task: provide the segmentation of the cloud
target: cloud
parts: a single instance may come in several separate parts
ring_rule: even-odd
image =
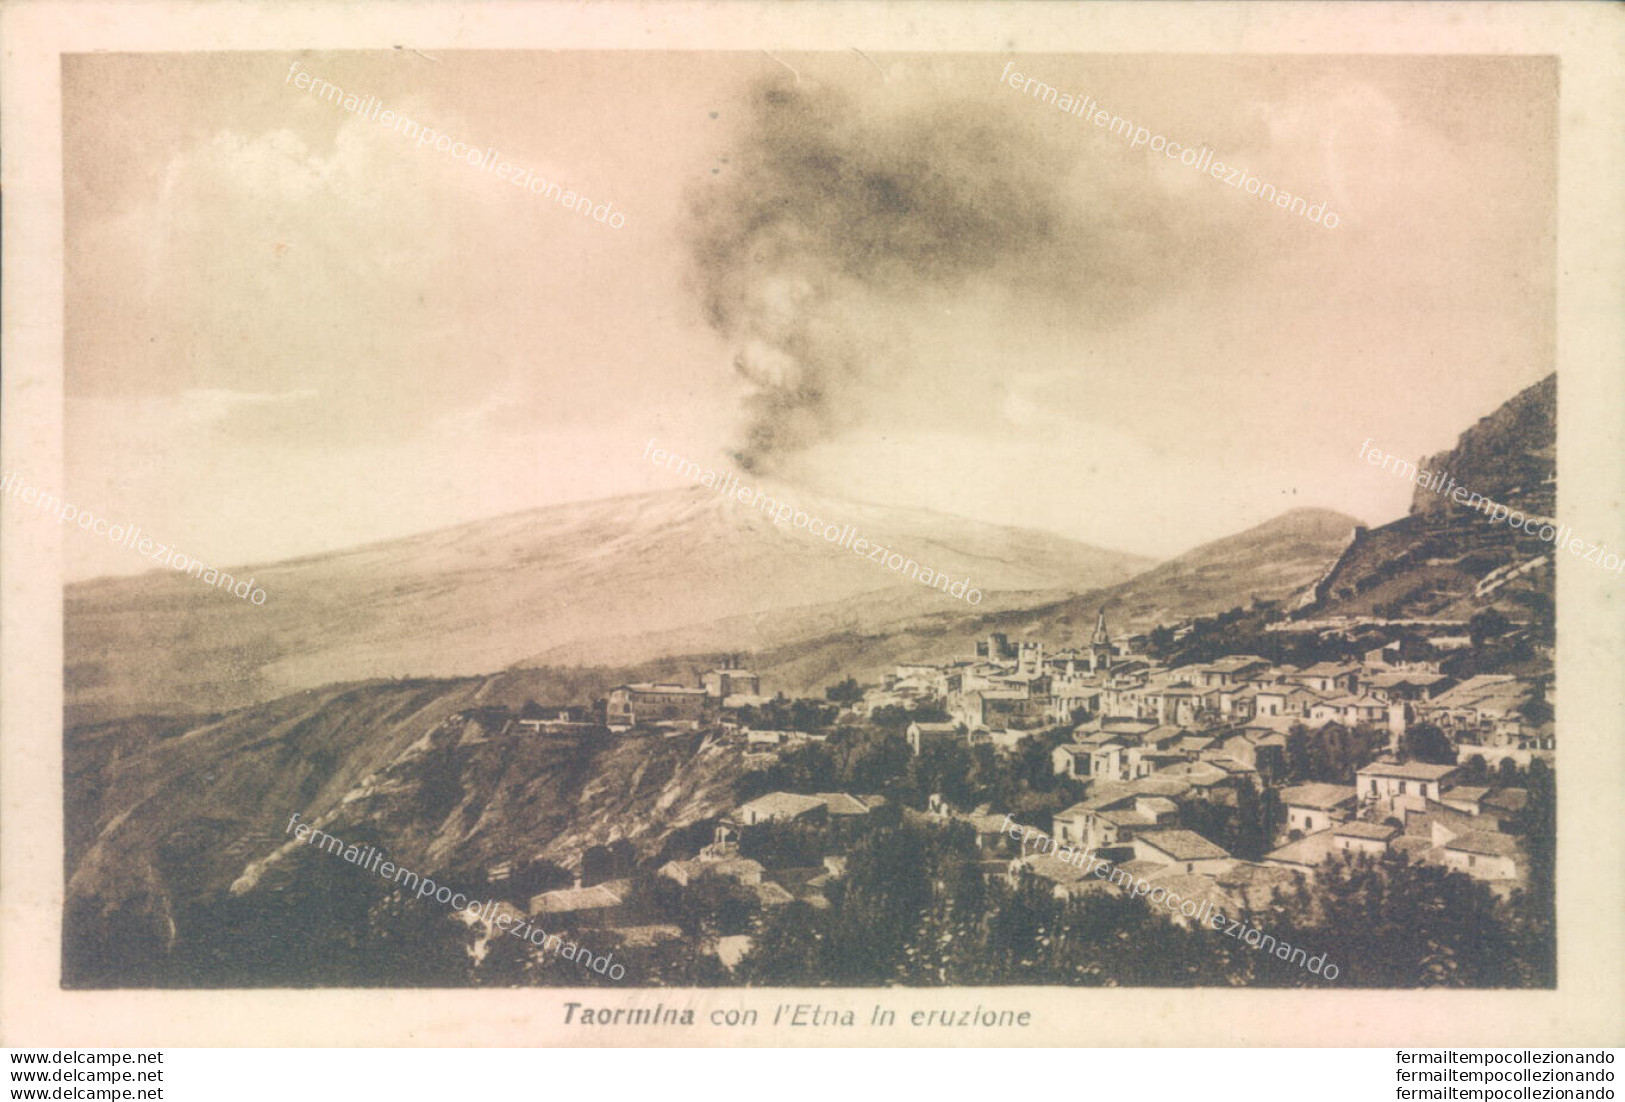
[[[69,318],[75,389],[82,394],[255,393],[270,379],[287,392],[318,389],[327,401],[294,417],[279,417],[261,401],[257,425],[285,439],[295,434],[324,442],[350,443],[419,433],[450,404],[479,389],[483,372],[498,370],[491,334],[520,292],[503,302],[505,251],[463,274],[450,264],[460,240],[506,244],[524,236],[512,227],[514,207],[525,198],[487,173],[329,105],[295,100],[285,126],[258,132],[221,128],[174,145],[148,184],[133,179],[118,209],[74,224]],[[404,98],[403,107],[426,119],[431,114]]]

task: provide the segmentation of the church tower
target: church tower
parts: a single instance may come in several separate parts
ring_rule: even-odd
[[[1110,668],[1112,662],[1113,650],[1105,620],[1104,605],[1098,612],[1095,630],[1089,645],[1090,672],[1095,673]]]

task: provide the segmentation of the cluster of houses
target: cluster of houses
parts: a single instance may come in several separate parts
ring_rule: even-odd
[[[1040,852],[1014,852],[1003,872],[1012,882],[1031,877],[1051,883],[1058,897],[1122,889],[1053,852],[1057,846],[1095,852],[1141,878],[1222,907],[1256,907],[1276,889],[1316,877],[1328,856],[1404,854],[1410,861],[1456,869],[1504,894],[1525,883],[1529,867],[1517,828],[1526,790],[1461,783],[1462,763],[1476,753],[1488,763],[1553,758],[1551,722],[1532,724],[1519,713],[1534,685],[1508,675],[1450,676],[1429,659],[1410,659],[1398,643],[1370,649],[1359,662],[1321,662],[1301,669],[1246,654],[1170,669],[1110,645],[1102,616],[1088,651],[1045,657],[1039,643],[1010,644],[1000,635],[978,644],[976,659],[943,666],[901,665],[876,699],[885,703],[898,694],[945,703],[951,722],[910,724],[907,738],[916,755],[939,739],[1007,746],[1041,726],[1086,716],[1051,754],[1054,772],[1085,785],[1086,798],[1051,816],[1050,843]],[[1313,730],[1332,722],[1375,726],[1388,732],[1389,751],[1340,784],[1306,784],[1276,788],[1285,817],[1271,850],[1258,861],[1242,861],[1191,828],[1195,804],[1235,808],[1245,788],[1258,795],[1285,771],[1286,733],[1296,724]],[[1401,761],[1398,747],[1411,724],[1434,723],[1457,746],[1457,765]],[[974,826],[980,844],[1002,853],[1016,846],[998,824],[1012,821],[984,807],[945,816]],[[1000,729],[989,726],[989,700],[1024,699],[1023,709],[1000,707]]]
[[[701,674],[695,687],[661,681],[619,685],[594,706],[575,705],[537,709],[538,714],[517,713],[502,705],[479,706],[455,713],[435,734],[437,740],[449,732],[460,745],[531,735],[583,735],[606,731],[620,733],[634,728],[692,730],[706,723],[725,722],[741,708],[766,704],[759,675],[741,666],[737,656],[725,656],[720,666]]]
[[[1267,908],[1277,890],[1288,891],[1316,880],[1328,856],[1404,855],[1408,861],[1453,869],[1482,882],[1502,897],[1527,883],[1528,860],[1517,822],[1528,797],[1525,789],[1459,784],[1460,767],[1381,759],[1357,771],[1350,784],[1304,784],[1277,789],[1285,816],[1271,851],[1256,861],[1241,860],[1191,827],[1192,809],[1198,803],[1234,806],[1243,786],[1260,791],[1264,783],[1254,769],[1218,756],[1168,765],[1128,781],[1098,775],[1087,782],[1085,798],[1051,817],[1048,837],[1022,843],[1009,828],[1022,820],[984,807],[962,813],[934,803],[928,816],[970,824],[987,856],[984,871],[1014,884],[1031,879],[1049,887],[1058,899],[1126,891],[1121,881],[1097,877],[1075,854],[1090,853],[1147,882],[1234,915]]]
[[[1413,861],[1451,868],[1504,891],[1521,885],[1527,875],[1527,859],[1517,834],[1519,814],[1527,803],[1527,791],[1521,788],[1460,784],[1458,766],[1380,760],[1358,770],[1353,785],[1313,784],[1283,788],[1280,793],[1293,839],[1268,855],[1265,862],[1295,868],[1311,878],[1328,855],[1339,851],[1377,856],[1398,852]]]
[[[670,860],[658,869],[658,875],[686,888],[708,878],[738,886],[752,895],[763,908],[779,907],[799,900],[817,909],[828,908],[827,887],[846,874],[846,857],[839,854],[825,855],[818,865],[766,868],[761,862],[741,855],[738,845],[742,828],[770,823],[821,823],[864,816],[886,801],[881,796],[857,797],[844,793],[799,794],[775,791],[740,805],[716,825],[712,842],[701,848],[694,858]],[[616,879],[585,887],[579,879],[572,887],[541,892],[528,899],[528,915],[537,921],[612,927],[625,944],[651,944],[682,937],[680,928],[671,924],[628,926],[621,921],[631,888],[630,879]],[[742,935],[722,939],[717,952],[731,968],[750,946],[750,938]]]
[[[451,744],[466,746],[507,739],[534,736],[584,735],[603,731],[603,726],[592,708],[584,706],[538,709],[536,714],[526,714],[498,704],[467,708],[450,716],[424,740],[433,745]]]
[[[621,685],[609,692],[604,709],[606,725],[613,731],[624,731],[633,727],[667,723],[695,725],[738,708],[767,703],[760,693],[761,683],[758,675],[739,666],[737,658],[729,655],[720,667],[703,673],[698,686],[689,687],[674,683],[649,682]]]
[[[1016,884],[1036,879],[1061,899],[1125,889],[1056,854],[1057,846],[1093,852],[1139,878],[1232,914],[1261,910],[1277,891],[1315,880],[1329,855],[1405,858],[1460,871],[1503,895],[1527,882],[1528,860],[1518,822],[1528,794],[1517,786],[1464,784],[1462,763],[1475,753],[1487,762],[1553,757],[1551,723],[1531,724],[1520,712],[1534,690],[1532,682],[1505,675],[1454,676],[1397,643],[1370,648],[1357,661],[1321,662],[1300,668],[1245,654],[1170,669],[1111,640],[1102,612],[1088,645],[1049,654],[1040,642],[1013,642],[997,633],[976,644],[974,658],[943,664],[904,662],[854,708],[866,714],[890,705],[946,711],[949,721],[910,723],[906,738],[916,756],[941,740],[1014,751],[1024,739],[1064,726],[1070,739],[1051,750],[1052,771],[1081,785],[1083,798],[1050,817],[1051,844],[1040,851],[1014,840],[1008,828],[1016,819],[990,807],[958,810],[934,795],[924,810],[904,808],[905,818],[931,824],[967,823],[975,835],[982,875]],[[710,877],[744,888],[766,908],[798,901],[828,907],[827,887],[845,874],[846,857],[830,852],[816,866],[772,868],[739,853],[740,831],[763,824],[857,822],[885,801],[882,796],[773,792],[735,807],[696,855],[663,864],[658,874],[686,888]],[[601,706],[607,727],[730,725],[731,710],[764,703],[759,678],[730,658],[691,687],[659,683],[620,685]],[[1389,751],[1342,782],[1278,785],[1286,770],[1287,733],[1297,724],[1313,730],[1334,722],[1386,731]],[[527,910],[536,919],[616,926],[618,935],[653,941],[681,935],[675,926],[623,927],[629,880],[536,893]],[[1215,821],[1214,808],[1232,808],[1273,786],[1284,814],[1276,835],[1259,861],[1239,859],[1197,829]],[[578,708],[543,719],[460,714],[474,738],[542,732],[598,720]],[[1402,761],[1398,750],[1410,725],[1435,724],[1458,749],[1457,764]],[[826,734],[745,730],[745,758],[773,760],[786,745]],[[734,936],[721,955],[737,960],[750,939]]]
[[[1065,764],[1057,750],[1056,770],[1075,777],[1142,776],[1188,747],[1179,741],[1212,726],[1243,729],[1224,753],[1250,763],[1257,748],[1282,745],[1280,737],[1297,724],[1313,729],[1329,723],[1386,727],[1396,745],[1413,723],[1433,723],[1457,746],[1461,761],[1476,753],[1490,764],[1509,758],[1523,765],[1556,749],[1552,723],[1527,721],[1520,711],[1535,689],[1533,682],[1502,674],[1478,674],[1458,681],[1431,658],[1409,658],[1401,641],[1365,651],[1359,662],[1322,662],[1301,668],[1252,655],[1230,655],[1211,662],[1168,668],[1111,642],[1102,611],[1089,647],[1046,655],[1042,642],[1012,642],[998,633],[977,644],[975,658],[946,664],[903,663],[863,702],[870,711],[894,702],[916,707],[939,702],[950,716],[949,722],[911,724],[907,738],[916,755],[931,741],[959,739],[1009,748],[1032,731],[1091,718]]]
[[[1503,897],[1527,882],[1528,861],[1517,823],[1528,794],[1521,788],[1461,784],[1456,766],[1378,760],[1359,770],[1348,785],[1313,783],[1278,789],[1285,815],[1275,847],[1256,862],[1239,859],[1186,823],[1195,802],[1234,806],[1242,786],[1263,787],[1257,770],[1221,757],[1175,762],[1131,780],[1091,777],[1083,800],[1051,816],[1049,844],[1018,842],[1020,819],[983,807],[961,811],[934,795],[925,810],[904,809],[904,817],[916,823],[969,825],[982,856],[977,863],[983,876],[1013,885],[1035,880],[1061,899],[1130,891],[1125,881],[1091,875],[1089,866],[1064,854],[1089,852],[1141,880],[1227,914],[1259,913],[1270,905],[1275,894],[1316,880],[1328,856],[1403,854],[1409,862],[1442,866],[1478,880]],[[827,888],[846,874],[846,856],[828,853],[816,864],[773,867],[739,854],[740,831],[767,823],[824,824],[868,816],[885,798],[839,793],[772,792],[738,806],[716,826],[712,841],[691,858],[667,861],[657,873],[685,888],[711,878],[749,891],[765,910],[800,901],[820,910],[829,906]],[[543,923],[612,927],[625,944],[652,944],[684,936],[677,925],[626,925],[623,919],[632,881],[617,879],[537,893],[523,907],[504,910]],[[731,968],[751,946],[749,935],[722,938],[715,950]],[[1172,911],[1169,920],[1188,925],[1185,915]]]

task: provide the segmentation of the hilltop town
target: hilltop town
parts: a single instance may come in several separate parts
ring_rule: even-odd
[[[956,662],[902,662],[878,684],[835,683],[820,700],[764,695],[762,679],[731,654],[691,685],[647,682],[621,685],[596,702],[459,715],[448,723],[466,740],[699,738],[702,747],[737,755],[743,767],[734,808],[673,835],[657,858],[611,840],[566,870],[572,882],[527,892],[522,861],[488,869],[493,890],[507,885],[515,910],[629,947],[687,938],[720,965],[713,982],[750,977],[759,942],[827,910],[848,884],[853,857],[880,837],[952,835],[949,882],[978,881],[971,893],[1040,893],[1061,908],[1127,891],[1046,850],[1011,838],[1011,822],[1032,825],[1066,847],[1095,852],[1137,878],[1257,923],[1292,899],[1312,927],[1323,882],[1364,870],[1435,870],[1479,885],[1487,909],[1524,903],[1550,873],[1539,866],[1550,840],[1528,836],[1547,808],[1555,745],[1550,705],[1550,647],[1537,628],[1489,611],[1471,620],[1294,619],[1267,605],[1115,639],[1102,609],[1090,636],[1053,648],[992,633]],[[1271,653],[1214,653],[1238,636]],[[1156,921],[1190,925],[1177,911]],[[946,880],[933,887],[953,905]]]
[[[590,506],[544,517],[562,573],[503,572],[605,612],[590,623],[611,652],[621,639],[661,639],[601,665],[537,660],[557,634],[527,612],[498,630],[457,596],[455,623],[479,634],[477,674],[342,681],[324,653],[304,656],[320,688],[192,717],[176,706],[69,727],[65,975],[70,985],[328,983],[340,972],[401,985],[593,985],[604,981],[478,921],[454,920],[376,878],[351,878],[276,833],[289,814],[501,908],[484,912],[563,936],[645,985],[998,984],[1288,986],[1329,980],[1150,902],[1172,896],[1325,960],[1340,986],[1550,987],[1555,983],[1554,556],[1543,540],[1425,496],[1407,516],[1373,529],[1331,512],[1300,511],[1101,586],[1091,556],[1051,555],[1012,529],[981,533],[1000,561],[1036,553],[1048,564],[1006,607],[951,616],[885,613],[885,590],[804,604],[812,562],[779,554],[803,546],[742,527],[721,502],[639,498],[632,545],[661,554],[578,575],[579,551],[627,530],[624,510]],[[1427,461],[1488,495],[1546,516],[1554,496],[1555,379],[1547,377],[1462,434],[1458,448]],[[739,545],[747,573],[722,570],[730,597],[776,578],[776,603],[740,598],[741,610],[694,634],[655,632],[647,608],[668,603],[652,589],[616,605],[594,579],[687,577],[697,567],[667,550]],[[94,663],[69,679],[78,686],[114,685]],[[426,536],[398,548],[410,563],[440,545]],[[483,526],[457,536],[474,547],[506,535]],[[918,522],[932,546],[961,535]],[[313,574],[305,584],[325,597],[333,580]]]

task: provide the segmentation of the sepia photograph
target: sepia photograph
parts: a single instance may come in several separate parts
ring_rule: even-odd
[[[1617,176],[1596,175],[1588,208],[1565,199],[1573,69],[1556,48],[1429,47],[1427,35],[1292,47],[1154,30],[1199,5],[1010,5],[1008,34],[989,5],[703,5],[686,31],[650,5],[480,13],[469,36],[380,33],[64,46],[39,67],[57,94],[58,318],[33,313],[18,341],[53,332],[55,368],[9,353],[2,503],[8,527],[7,689],[28,681],[29,799],[51,792],[61,836],[34,835],[41,985],[65,1006],[269,1006],[268,998],[541,999],[548,1045],[1254,1045],[1311,1005],[1327,1019],[1394,1000],[1394,1024],[1468,1006],[1457,1045],[1620,1043],[1617,960],[1586,989],[1595,1031],[1505,1033],[1516,999],[1564,997],[1587,946],[1618,948],[1619,913],[1559,904],[1559,869],[1618,901],[1619,349],[1565,322],[1565,301],[1617,325],[1618,295],[1561,299],[1577,214],[1617,209]],[[1090,1040],[1062,1019],[1181,1004],[1182,996],[1269,1006],[1259,1039]],[[1376,26],[1335,5],[1217,5],[1290,37],[1290,17]],[[1591,101],[1590,141],[1616,143],[1618,98]],[[50,584],[33,628],[12,587]],[[1555,4],[1569,32],[1620,23]],[[370,1044],[462,1044],[436,1028]],[[968,33],[903,34],[914,16]],[[723,32],[747,12],[779,33]],[[860,9],[884,12],[886,32],[861,35]],[[1326,1023],[1323,1046],[1362,1042]]]

